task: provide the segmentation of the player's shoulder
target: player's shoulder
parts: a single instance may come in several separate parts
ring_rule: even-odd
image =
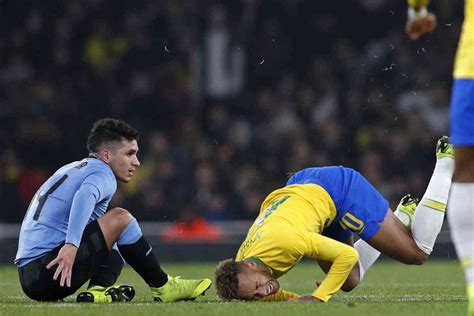
[[[85,174],[90,174],[95,173],[102,174],[106,176],[113,176],[113,173],[111,169],[106,163],[101,160],[95,158],[91,158],[89,157],[84,159],[77,164],[76,168],[80,169],[84,169]]]
[[[110,167],[105,163],[98,159],[88,157],[82,160],[74,162],[68,165],[69,171],[66,172],[72,177],[76,179],[81,182],[100,183],[106,183],[112,187],[116,181],[114,174]]]
[[[117,182],[114,174],[111,168],[104,162],[98,159],[92,158],[85,158],[77,167],[83,170],[84,174],[83,175],[84,183],[88,183],[92,184],[107,194],[115,192],[117,186]]]
[[[92,174],[96,174],[100,176],[115,178],[113,172],[109,166],[101,160],[93,158],[88,157],[81,160],[71,162],[59,168],[54,174],[64,174],[66,173],[70,176],[75,175],[81,178],[86,177]]]

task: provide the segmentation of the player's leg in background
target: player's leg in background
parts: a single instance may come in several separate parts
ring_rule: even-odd
[[[474,126],[472,122],[474,121],[474,80],[462,79],[458,79],[454,81],[451,104],[451,135],[453,143],[455,147],[455,171],[449,200],[448,213],[447,212],[451,234],[456,249],[457,255],[464,269],[466,280],[469,299],[469,311],[470,315],[474,315]]]
[[[404,263],[411,264],[421,264],[425,261],[432,250],[436,239],[441,229],[444,218],[444,214],[451,185],[454,168],[454,155],[452,146],[447,137],[443,137],[437,142],[436,152],[437,160],[434,171],[426,191],[413,216],[412,231],[411,235],[407,228],[397,219],[393,213],[388,212],[382,223],[380,229],[374,236],[367,240],[369,244],[383,253],[392,257]]]
[[[445,136],[437,141],[436,152],[437,159],[435,167],[427,188],[424,195],[419,204],[414,215],[412,229],[413,238],[419,247],[428,255],[432,252],[434,244],[443,224],[446,207],[451,186],[452,178],[454,170],[454,151],[452,146],[449,142],[449,138]]]
[[[452,239],[454,243],[457,255],[464,270],[469,300],[469,312],[474,316],[474,147],[455,147],[456,157],[456,169],[449,202],[448,211],[448,217]]]

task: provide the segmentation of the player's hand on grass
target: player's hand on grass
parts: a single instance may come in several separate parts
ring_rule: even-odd
[[[322,303],[322,301],[315,297],[311,295],[305,295],[303,296],[298,297],[300,298],[296,298],[288,300],[288,302],[307,302]]]
[[[60,281],[60,285],[62,288],[65,284],[69,288],[71,285],[72,273],[72,269],[75,259],[77,251],[77,247],[71,244],[65,244],[60,250],[57,257],[53,260],[47,265],[47,269],[50,269],[56,265],[57,265],[53,278],[56,281],[60,275],[61,276]]]
[[[426,33],[433,32],[437,24],[436,20],[436,16],[432,13],[428,13],[425,15],[417,17],[409,18],[406,24],[405,30],[410,39],[415,40],[419,38]]]

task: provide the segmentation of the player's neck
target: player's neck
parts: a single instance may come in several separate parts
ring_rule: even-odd
[[[89,153],[88,158],[93,158],[101,160],[100,159],[99,154],[95,153]]]

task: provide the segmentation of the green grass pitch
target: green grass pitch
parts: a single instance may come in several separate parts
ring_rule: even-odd
[[[421,266],[408,266],[391,261],[377,262],[368,273],[362,283],[353,291],[349,293],[338,292],[327,304],[301,303],[221,302],[217,299],[215,289],[211,288],[205,295],[192,302],[184,302],[165,304],[152,302],[148,288],[142,280],[129,268],[124,269],[120,282],[135,285],[137,295],[131,303],[103,304],[76,304],[73,297],[68,297],[64,303],[38,303],[28,299],[22,292],[18,282],[16,269],[12,266],[0,266],[0,315],[93,315],[189,315],[293,315],[326,315],[330,316],[343,315],[371,316],[386,315],[466,315],[467,301],[465,296],[462,270],[455,261],[437,261],[433,260]],[[314,287],[315,281],[322,279],[322,274],[316,264],[305,261],[280,279],[281,287],[301,293],[310,293]],[[168,273],[189,278],[212,276],[215,264],[162,264]]]

